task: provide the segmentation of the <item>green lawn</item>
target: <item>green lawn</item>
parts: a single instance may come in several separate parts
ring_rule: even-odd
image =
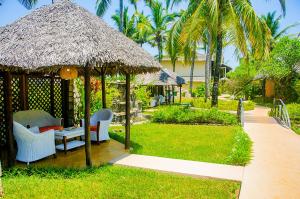
[[[238,198],[238,191],[240,187],[240,183],[222,180],[206,179],[200,179],[139,169],[130,168],[115,166],[102,166],[104,167],[82,170],[60,169],[36,169],[32,168],[22,169],[15,169],[11,171],[4,172],[3,182],[5,193],[5,198],[9,199],[34,198],[52,199],[53,198],[83,199],[88,198],[139,198],[172,198],[196,198]]]
[[[208,100],[206,103],[203,97],[198,97],[200,98],[182,98],[182,103],[190,103],[193,107],[206,109],[210,109],[211,107],[211,100]],[[218,108],[219,110],[230,111],[237,111],[238,105],[238,100],[226,100],[218,99]],[[254,110],[255,106],[255,103],[251,101],[245,101],[244,104],[244,109],[245,111]]]
[[[228,164],[243,165],[247,163],[250,159],[251,147],[251,143],[247,135],[237,126],[219,126],[197,125],[158,124],[150,123],[132,126],[131,131],[131,138],[133,150],[132,153],[140,154],[172,158],[207,162]],[[111,137],[121,142],[124,142],[124,132],[115,131],[115,133],[111,133]],[[117,130],[124,127],[114,127],[113,129]]]

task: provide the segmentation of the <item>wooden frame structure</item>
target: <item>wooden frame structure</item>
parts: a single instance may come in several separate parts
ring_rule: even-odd
[[[130,80],[131,74],[138,74],[158,71],[161,67],[159,63],[148,53],[134,42],[119,32],[114,30],[98,17],[81,7],[68,0],[59,0],[50,5],[44,6],[38,9],[8,26],[0,27],[0,71],[5,74],[5,84],[3,88],[5,93],[5,112],[3,120],[6,124],[5,128],[7,143],[5,148],[8,152],[7,160],[9,166],[13,166],[15,159],[15,153],[13,131],[13,110],[14,101],[11,88],[12,80],[12,71],[21,75],[20,82],[20,100],[22,109],[27,110],[33,107],[29,104],[37,100],[25,94],[30,92],[31,85],[26,76],[36,74],[40,75],[41,79],[41,83],[44,78],[49,78],[50,86],[48,91],[50,104],[48,112],[54,115],[56,106],[55,99],[55,76],[65,67],[71,67],[77,70],[78,74],[84,76],[85,86],[85,117],[85,142],[86,165],[92,167],[90,132],[89,124],[90,118],[90,80],[91,76],[101,75],[103,96],[102,94],[103,108],[107,107],[106,103],[105,86],[105,75],[122,74],[126,76],[126,130],[125,149],[130,149]],[[72,122],[70,106],[71,101],[62,99],[61,104],[62,115],[66,126]],[[68,99],[72,90],[72,85],[69,81],[61,80],[62,89],[61,92],[63,99]],[[49,14],[56,19],[49,22]]]

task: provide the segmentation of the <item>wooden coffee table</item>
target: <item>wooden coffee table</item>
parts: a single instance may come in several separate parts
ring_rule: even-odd
[[[63,143],[58,145],[56,145],[56,149],[60,150],[64,150],[64,151],[66,154],[68,150],[79,147],[85,145],[85,142],[80,140],[76,140],[68,141],[70,139],[83,136],[84,134],[84,128],[82,127],[78,128],[67,128],[61,131],[60,130],[56,131],[55,132],[55,139],[62,140]]]

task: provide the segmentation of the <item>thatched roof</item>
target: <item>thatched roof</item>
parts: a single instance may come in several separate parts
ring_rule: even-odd
[[[34,11],[10,25],[0,28],[0,70],[15,69],[24,69],[30,71],[56,71],[63,66],[74,66],[83,67],[88,63],[92,66],[102,67],[107,67],[107,73],[125,72],[136,73],[142,73],[160,70],[160,64],[154,60],[154,58],[133,41],[128,38],[108,25],[100,18],[68,0],[56,0],[54,4],[48,5],[40,8]]]
[[[173,85],[175,86],[185,84],[185,79],[179,76],[175,73],[168,70],[164,68],[161,69],[161,70],[155,73],[151,73],[142,74],[137,76],[137,83],[141,85],[159,85],[163,86],[168,85]]]

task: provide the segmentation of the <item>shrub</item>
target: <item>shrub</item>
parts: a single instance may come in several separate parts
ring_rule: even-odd
[[[236,100],[220,100],[219,98],[218,103],[218,109],[221,110],[227,110],[236,111],[238,106],[238,101]],[[211,101],[209,100],[208,99],[206,103],[204,100],[204,98],[197,98],[193,100],[192,101],[192,106],[197,107],[195,108],[199,108],[210,109],[211,107]],[[245,101],[244,104],[244,110],[253,110],[255,106],[255,103],[251,101]]]
[[[201,124],[205,123],[212,124],[235,125],[239,123],[238,122],[235,115],[228,113],[222,112],[214,108],[206,110],[192,110],[191,108],[178,106],[167,106],[163,107],[160,107],[153,115],[152,120],[153,122],[168,123],[173,123],[194,124]]]
[[[286,105],[289,115],[290,119],[291,119],[292,129],[298,134],[300,134],[300,104],[293,103],[291,104]]]
[[[144,109],[148,107],[149,106],[151,97],[150,98],[151,93],[150,92],[147,88],[146,86],[140,86],[134,90],[134,92],[136,96],[137,100],[141,101],[142,103],[142,108]]]
[[[243,130],[242,128],[238,128],[236,131],[235,137],[235,141],[231,152],[226,161],[227,163],[237,165],[246,165],[251,159],[251,152],[252,142],[249,137]]]
[[[200,84],[200,85],[196,87],[195,91],[193,92],[193,96],[198,97],[204,97],[205,95],[205,84]]]

